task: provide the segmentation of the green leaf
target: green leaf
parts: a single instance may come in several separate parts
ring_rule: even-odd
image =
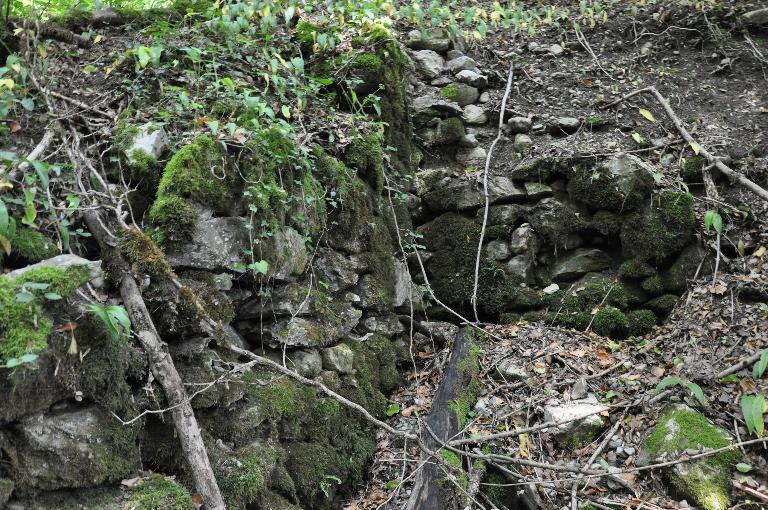
[[[752,470],[752,466],[748,464],[744,463],[737,463],[735,467],[739,472],[743,473],[747,473],[751,471]]]
[[[696,397],[699,402],[703,405],[706,403],[706,399],[702,389],[699,385],[695,383],[690,382],[686,384],[686,385],[691,393]]]
[[[741,399],[741,407],[745,422],[749,433],[754,434],[758,437],[762,437],[764,432],[764,424],[763,415],[765,407],[765,398],[761,395],[744,395]]]
[[[389,480],[385,485],[386,489],[388,490],[392,490],[396,488],[399,484],[399,481],[395,480]]]
[[[707,211],[706,212],[704,218],[704,226],[706,231],[709,232],[712,227],[714,221],[714,217],[717,213],[718,214],[716,210],[711,209]]]
[[[251,269],[253,269],[256,273],[257,274],[267,274],[269,267],[269,266],[268,262],[264,260],[261,260],[252,264],[251,265]]]
[[[62,299],[62,296],[57,293],[51,292],[47,293],[45,293],[44,296],[47,300],[53,300],[53,301]]]
[[[22,364],[21,360],[17,358],[10,358],[6,363],[5,367],[8,368],[13,368],[18,366]]]
[[[761,379],[765,372],[768,367],[768,350],[762,353],[760,358],[753,367],[753,377],[756,379]]]
[[[35,105],[34,100],[31,98],[25,98],[20,101],[23,108],[28,111],[32,111],[34,109]]]
[[[95,72],[98,69],[93,65],[86,65],[85,67],[84,65],[83,72],[87,75],[89,75]]]
[[[716,212],[713,218],[712,223],[713,226],[716,232],[721,234],[723,230],[723,222],[722,218],[720,214]]]
[[[32,294],[20,292],[16,294],[15,299],[17,302],[22,303],[28,303],[34,300],[34,296]]]
[[[0,198],[0,234],[4,234],[7,233],[9,224],[9,214],[6,206],[3,200]]]
[[[681,379],[677,377],[667,377],[660,382],[656,387],[656,392],[659,393],[666,388],[673,385],[682,385],[683,383]]]
[[[636,143],[640,145],[644,145],[645,144],[645,140],[644,139],[639,133],[635,132],[632,134],[632,138],[636,141]]]
[[[44,290],[51,286],[47,283],[37,282],[27,282],[22,285],[25,289],[38,290]]]
[[[730,375],[724,377],[720,379],[720,383],[723,384],[730,384],[738,381],[738,377],[734,374],[730,374]]]
[[[140,67],[144,68],[148,65],[152,58],[152,54],[150,48],[144,46],[140,46],[137,51],[137,55]]]
[[[690,142],[690,146],[693,151],[698,156],[701,150],[701,146],[698,143],[694,141],[695,142]]]
[[[400,411],[400,407],[398,403],[393,403],[388,407],[386,411],[386,415],[389,417],[393,416],[399,413]]]
[[[23,363],[29,363],[34,361],[38,359],[38,355],[36,354],[26,354],[22,356],[18,359]]]
[[[655,122],[655,119],[653,115],[649,110],[640,108],[642,109],[639,109],[639,113],[644,117],[651,122]]]

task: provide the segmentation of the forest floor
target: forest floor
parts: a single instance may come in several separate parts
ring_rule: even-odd
[[[522,323],[486,327],[487,331],[505,340],[493,339],[481,348],[482,390],[475,417],[463,430],[475,438],[507,432],[513,436],[482,443],[493,451],[556,466],[584,467],[589,458],[594,469],[607,461],[624,483],[604,477],[585,478],[582,483],[589,502],[599,508],[684,508],[692,504],[665,489],[655,472],[642,469],[637,454],[662,410],[671,403],[686,402],[739,440],[750,439],[739,402],[744,393],[766,393],[766,380],[752,378],[752,364],[728,371],[741,360],[768,347],[768,228],[765,204],[743,189],[723,182],[719,189],[729,214],[717,277],[689,275],[690,285],[666,323],[643,337],[618,342],[589,332],[563,330],[543,324]],[[768,33],[758,31],[738,33],[725,29],[737,16],[726,8],[715,15],[689,7],[650,7],[631,17],[629,4],[589,30],[589,20],[582,17],[583,39],[572,30],[554,27],[516,38],[502,32],[492,33],[466,53],[490,70],[492,101],[498,113],[508,72],[502,60],[513,55],[515,71],[507,115],[532,117],[534,124],[562,116],[594,120],[594,124],[564,138],[535,137],[530,158],[597,158],[620,151],[634,153],[657,168],[664,183],[686,183],[697,198],[698,218],[711,208],[700,179],[689,181],[678,170],[694,155],[652,96],[638,95],[608,110],[604,106],[640,88],[656,86],[702,146],[710,148],[758,182],[766,182],[768,146]],[[371,483],[346,509],[401,508],[419,464],[413,461],[419,448],[382,431]],[[587,446],[570,452],[554,447],[551,432],[530,426],[540,422],[544,406],[581,397],[584,391],[594,394],[607,407],[603,431]],[[428,409],[449,354],[444,350],[417,353],[418,366],[407,377],[414,382],[391,397],[401,411],[389,421],[406,430]],[[768,507],[768,449],[743,449],[751,471],[734,475],[734,507]],[[563,472],[519,465],[517,473],[545,487],[545,508],[571,508],[571,482],[560,481]],[[508,141],[495,153],[493,164],[511,169],[518,162]],[[514,366],[524,380],[502,380],[493,373],[500,363]],[[701,224],[697,236],[715,256],[715,234]],[[478,135],[482,147],[488,147],[496,133],[491,129]],[[701,401],[685,385],[694,382],[702,390]],[[679,380],[680,384],[657,390],[658,383]],[[481,483],[481,494],[495,488]],[[534,430],[517,436],[514,430]],[[639,109],[652,113],[649,120]],[[517,489],[525,484],[506,483]],[[571,19],[580,17],[574,7]]]

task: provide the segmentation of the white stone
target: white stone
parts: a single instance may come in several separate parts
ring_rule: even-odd
[[[138,128],[138,132],[134,137],[131,144],[125,152],[129,164],[133,164],[137,162],[137,155],[142,152],[154,159],[158,159],[162,155],[168,144],[168,138],[166,133],[162,126],[159,126],[153,123],[147,123],[142,125]]]
[[[417,71],[425,78],[430,80],[438,77],[442,72],[445,63],[443,57],[434,51],[430,50],[421,50],[413,53],[413,60]]]
[[[488,115],[484,108],[476,105],[466,105],[463,110],[463,119],[467,124],[472,125],[485,125],[488,121]]]
[[[340,344],[335,346],[323,349],[322,354],[323,368],[341,373],[342,374],[350,374],[354,372],[354,353],[348,345],[344,344]]]
[[[469,85],[473,87],[479,88],[483,88],[487,86],[488,82],[487,77],[484,76],[476,72],[469,70],[465,70],[458,72],[455,76],[458,81]]]
[[[542,292],[546,295],[551,295],[557,292],[560,288],[558,284],[557,283],[553,283],[544,288]]]

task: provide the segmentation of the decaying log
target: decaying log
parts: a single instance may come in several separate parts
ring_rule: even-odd
[[[158,334],[131,271],[130,265],[111,241],[98,212],[92,210],[85,212],[86,223],[90,231],[101,247],[104,264],[109,268],[118,284],[121,296],[132,323],[132,330],[147,354],[152,372],[162,387],[168,401],[171,415],[181,444],[183,454],[189,466],[197,492],[202,496],[206,510],[223,510],[225,505],[214,475],[195,415],[181,378],[176,369],[167,347]]]

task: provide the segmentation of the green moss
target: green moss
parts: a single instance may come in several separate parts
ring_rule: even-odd
[[[656,269],[648,263],[642,260],[631,259],[633,260],[627,260],[621,264],[618,270],[620,276],[625,278],[636,279],[651,277],[657,274]]]
[[[190,239],[197,216],[192,202],[221,211],[226,209],[232,199],[231,191],[233,172],[224,172],[222,155],[218,144],[208,136],[201,136],[175,153],[166,166],[158,186],[156,200],[149,212],[149,218],[159,229],[161,240],[165,243],[186,241]]]
[[[495,506],[500,507],[505,506],[511,509],[519,501],[514,486],[510,486],[510,482],[505,476],[498,472],[494,471],[488,474],[483,481],[481,486],[481,490]]]
[[[442,120],[439,125],[439,130],[441,138],[448,140],[458,140],[465,136],[465,131],[463,122],[457,117],[452,117],[447,119]]]
[[[606,336],[621,336],[625,334],[628,326],[628,320],[625,314],[619,309],[613,307],[609,307],[600,310],[594,315],[594,319],[592,323],[592,329],[598,334]]]
[[[638,310],[633,310],[626,314],[627,318],[627,331],[630,336],[641,336],[650,332],[655,327],[657,320],[656,315],[651,310],[642,309]]]
[[[644,448],[652,459],[665,458],[675,458],[688,449],[698,450],[705,448],[713,450],[729,446],[732,442],[725,432],[711,424],[702,414],[685,407],[667,409],[644,442]],[[681,469],[668,471],[668,475],[673,483],[681,492],[691,495],[696,502],[707,510],[721,510],[729,507],[728,488],[730,484],[730,474],[736,465],[742,458],[740,451],[734,448],[708,457],[703,461]]]
[[[15,486],[14,482],[10,479],[4,478],[0,478],[0,505],[4,505],[8,500],[13,492]]]
[[[665,316],[669,314],[678,302],[678,296],[670,294],[665,294],[646,302],[645,306],[649,308],[661,316]]]
[[[596,208],[606,209],[613,212],[620,213],[633,210],[642,205],[653,186],[653,181],[651,176],[641,172],[636,172],[635,176],[617,179],[605,165],[594,168],[579,166],[574,169],[568,184],[568,191],[572,198]]]
[[[335,482],[329,481],[329,477],[336,477],[342,480],[346,473],[346,462],[336,449],[326,444],[311,442],[292,443],[288,448],[289,454],[288,470],[296,484],[296,491],[301,501],[308,503],[324,498],[321,484],[328,483],[335,488]]]
[[[622,221],[621,217],[616,214],[609,211],[600,210],[593,215],[590,222],[590,227],[605,236],[613,236],[618,235],[621,229]]]
[[[474,335],[477,333],[472,332],[466,341],[468,342],[469,354],[459,362],[458,367],[459,380],[458,385],[458,391],[455,399],[451,400],[449,406],[456,416],[461,427],[466,424],[469,413],[473,408],[480,396],[481,388],[479,377],[480,373],[479,360],[480,350],[475,342],[479,340]]]
[[[457,101],[459,97],[459,91],[455,84],[450,84],[440,88],[439,95],[447,100],[452,101]]]
[[[48,239],[39,231],[26,227],[19,227],[14,234],[7,237],[11,244],[12,254],[21,257],[28,263],[35,263],[59,254],[59,250],[55,243]],[[0,262],[2,259],[2,253],[0,250]]]
[[[644,279],[641,283],[641,288],[645,291],[652,296],[658,296],[664,292],[664,288],[662,280],[659,275],[654,275]]]
[[[624,285],[612,282],[609,278],[595,278],[585,283],[575,286],[575,289],[567,291],[558,291],[548,297],[549,311],[546,316],[546,321],[551,324],[563,327],[584,330],[592,321],[592,327],[598,334],[614,336],[621,336],[626,332],[627,320],[622,310],[627,308],[627,297]],[[603,306],[595,315],[594,320],[591,311],[598,306]]]
[[[142,150],[134,150],[132,153],[132,161],[128,166],[128,176],[131,183],[141,183],[144,190],[153,190],[158,180],[158,170],[159,164],[157,160]]]
[[[502,324],[514,324],[521,320],[521,314],[517,313],[509,312],[504,313],[500,314],[499,323]]]
[[[449,466],[443,465],[440,467],[456,478],[456,481],[463,491],[466,491],[468,486],[468,477],[466,472],[464,471],[461,458],[455,452],[447,450],[440,450],[440,456]],[[446,480],[440,480],[437,482],[446,487]]]
[[[378,195],[383,191],[384,182],[383,167],[383,156],[380,135],[378,132],[372,132],[364,136],[355,136],[343,155],[346,164],[357,170],[358,175],[370,185]]]
[[[141,485],[131,490],[129,498],[129,504],[136,510],[193,510],[195,507],[190,494],[185,488],[176,482],[158,474],[152,474],[149,479],[144,481]]]
[[[229,459],[216,469],[217,478],[229,508],[238,509],[246,509],[250,503],[255,502],[267,484],[267,480],[276,461],[277,453],[273,447],[265,444],[253,444],[237,451],[233,458]]]
[[[97,459],[89,468],[91,473],[88,477],[95,485],[102,482],[120,480],[139,468],[139,451],[137,443],[138,434],[143,422],[139,421],[127,426],[110,417],[104,416],[102,425],[89,446],[93,453],[93,458]]]
[[[297,42],[299,43],[301,48],[305,53],[309,54],[313,53],[313,48],[316,41],[316,36],[320,28],[317,24],[301,21],[295,26],[295,33]]]
[[[702,155],[695,155],[684,159],[685,161],[681,170],[681,176],[685,182],[702,182],[702,170],[707,160]]]
[[[51,266],[43,266],[25,272],[14,281],[0,275],[0,308],[3,312],[0,316],[0,358],[6,360],[29,353],[39,352],[47,346],[46,340],[52,329],[52,322],[44,315],[43,306],[47,301],[43,294],[52,293],[65,297],[90,279],[90,269],[86,266],[76,266],[66,270]],[[16,296],[22,294],[34,296],[31,301],[19,301]],[[41,289],[24,286],[31,283],[47,285]]]
[[[314,173],[330,187],[331,191],[335,191],[337,197],[343,201],[347,200],[349,197],[351,182],[355,175],[355,171],[349,168],[343,163],[337,159],[329,155],[319,146],[313,147],[314,165]]]
[[[627,219],[621,233],[621,244],[625,257],[659,263],[680,250],[687,244],[693,232],[695,225],[695,217],[693,207],[693,198],[689,193],[664,192],[653,198],[653,205],[647,210],[631,214]]]
[[[134,266],[137,273],[145,273],[157,277],[167,277],[174,274],[162,250],[155,244],[151,238],[139,230],[134,228],[127,228],[122,231],[118,242],[118,246],[122,253]]]

